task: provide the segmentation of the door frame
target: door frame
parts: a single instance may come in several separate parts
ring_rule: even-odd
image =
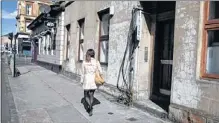
[[[155,29],[154,34],[153,43],[152,58],[153,56],[152,60],[152,64],[151,71],[152,72],[151,79],[151,86],[150,97],[150,101],[153,98],[154,94],[154,80],[155,82],[154,78],[155,72],[154,74],[155,70],[155,62],[156,64],[155,59],[156,59],[155,57],[155,53],[156,47],[157,37],[156,37],[158,29],[157,24],[158,23],[164,21],[173,19],[174,23],[174,28],[175,28],[175,10],[171,11],[165,12],[157,14],[156,14]],[[175,29],[174,29],[174,33],[175,33]],[[171,83],[172,85],[172,80]],[[171,90],[170,91],[171,93]]]

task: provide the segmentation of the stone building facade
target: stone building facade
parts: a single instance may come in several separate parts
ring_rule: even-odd
[[[29,38],[30,38],[31,30],[30,31],[27,27],[40,13],[40,6],[45,5],[50,5],[51,3],[51,1],[47,0],[40,1],[22,0],[18,0],[17,3],[17,8],[16,25],[16,33],[15,35],[17,54],[20,54],[31,55],[31,44]]]
[[[50,6],[51,9],[49,13],[42,13],[27,27],[32,30],[31,40],[33,45],[33,52],[34,50],[33,60],[40,65],[41,65],[55,72],[59,73],[61,70],[63,59],[62,57],[63,51],[62,49],[64,41],[64,7],[60,6],[66,3],[62,1],[58,2],[57,2]],[[51,25],[46,25],[49,24]]]
[[[96,53],[96,59],[100,60],[104,73],[106,84],[98,88],[106,92],[120,98],[128,98],[135,105],[164,117],[168,117],[175,122],[193,122],[197,123],[204,122],[219,122],[219,99],[218,95],[219,87],[218,82],[219,74],[218,63],[219,63],[217,54],[218,50],[218,14],[219,10],[218,2],[194,1],[187,2],[177,1],[161,2],[141,1],[75,1],[65,8],[63,34],[63,44],[60,49],[64,52],[59,56],[63,58],[62,67],[62,73],[79,81],[81,70],[81,64],[84,58],[87,49],[93,48]],[[137,31],[134,29],[138,22]],[[141,33],[139,34],[139,28]]]
[[[38,1],[23,0],[19,0],[17,3],[17,17],[16,15],[17,22],[16,27],[17,25],[17,32],[30,33],[31,33],[31,29],[30,31],[27,27],[31,22],[33,20],[40,15],[40,6],[43,5],[48,5],[52,4],[52,2],[48,0]]]
[[[191,2],[176,2],[175,36],[174,37],[174,49],[172,81],[171,96],[171,104],[169,109],[169,113],[170,117],[182,122],[189,122],[193,121],[199,123],[208,123],[219,122],[219,83],[218,79],[219,71],[218,62],[219,64],[218,55],[219,50],[218,39],[218,26],[212,25],[213,24],[218,24],[219,22],[214,20],[219,18],[218,14],[219,6],[219,2],[214,2],[195,1]],[[213,30],[210,32],[208,31]]]

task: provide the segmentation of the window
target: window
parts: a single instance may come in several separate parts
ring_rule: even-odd
[[[109,34],[109,23],[110,25],[109,19],[110,21],[109,9],[107,9],[101,12],[99,12],[100,21],[100,25],[99,28],[100,26],[99,33],[100,36],[99,41],[99,51],[98,56],[99,54],[98,60],[99,58],[100,63],[105,64],[109,63],[108,62],[108,50]]]
[[[24,30],[28,33],[31,33],[31,29],[30,31],[27,27],[30,23],[29,21],[26,21],[26,30]]]
[[[51,49],[52,51],[51,45],[52,41],[51,43],[51,35],[49,34],[47,34],[47,41],[46,39],[47,45],[47,49],[48,53],[47,54],[51,55],[52,54]]]
[[[43,43],[43,54],[45,54],[46,48],[46,40],[45,36],[42,37]]]
[[[51,45],[52,51],[52,55],[56,55],[56,50],[55,52],[56,48],[56,39],[57,29],[58,28],[54,29],[55,28],[51,29],[51,39],[52,45],[51,43],[52,47]],[[55,25],[56,27],[56,24]]]
[[[38,54],[40,55],[41,51],[42,40],[41,37],[39,39],[38,37],[39,47],[38,46],[39,50]]]
[[[32,13],[32,5],[30,4],[26,4],[26,15],[31,15]]]
[[[206,1],[205,4],[205,12],[203,37],[203,41],[202,58],[202,65],[201,77],[206,78],[210,78],[219,79],[219,54],[218,56],[219,50],[219,1]]]
[[[82,19],[78,21],[79,27],[79,46],[78,57],[79,61],[83,61],[83,59],[84,51],[83,53],[84,49],[83,45],[84,43],[84,29],[85,19]]]
[[[40,7],[43,5],[39,3],[38,16],[41,14]]]
[[[66,51],[66,60],[69,60],[69,55],[70,41],[70,24],[66,26],[67,36],[66,40],[67,38],[66,42],[67,40]]]

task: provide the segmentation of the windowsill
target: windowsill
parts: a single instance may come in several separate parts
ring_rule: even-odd
[[[201,78],[205,78],[209,79],[207,78],[214,80],[215,79],[219,79],[219,75],[217,74],[209,74],[205,73],[201,76]]]
[[[219,85],[219,79],[216,79],[208,78],[201,77],[196,80],[199,82],[205,84],[215,84]]]

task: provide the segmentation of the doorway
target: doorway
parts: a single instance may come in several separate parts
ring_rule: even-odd
[[[33,42],[33,49],[32,54],[33,62],[37,62],[37,56],[39,53],[39,39],[35,39]]]
[[[153,23],[156,23],[156,27],[154,45],[154,59],[153,64],[152,91],[150,99],[155,103],[168,112],[168,110],[170,103],[171,86],[172,74],[173,49],[174,43],[174,33],[175,11],[175,1],[157,1],[152,2],[146,1],[148,2],[141,2],[144,12],[149,13],[150,13],[151,18],[155,16],[155,19],[151,19]]]

